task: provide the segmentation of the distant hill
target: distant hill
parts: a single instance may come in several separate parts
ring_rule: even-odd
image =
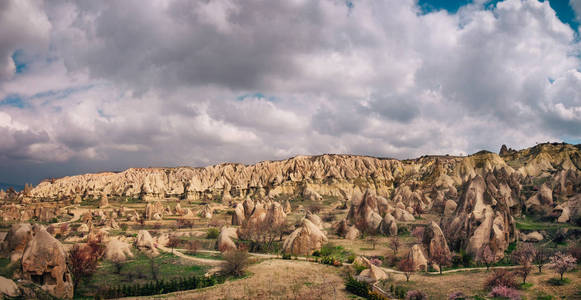
[[[24,185],[14,184],[0,182],[0,189],[7,191],[6,190],[11,187],[15,189],[13,190],[20,191],[24,189]]]

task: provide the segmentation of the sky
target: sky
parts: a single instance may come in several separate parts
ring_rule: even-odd
[[[148,166],[204,166],[224,162],[254,163],[305,154],[342,153],[409,159],[426,154],[466,155],[484,149],[497,152],[502,144],[518,149],[549,141],[581,143],[581,65],[579,29],[581,0],[540,1],[536,0],[457,0],[384,0],[376,1],[336,0],[290,0],[286,1],[228,0],[74,1],[0,0],[0,183],[37,183],[44,178]]]

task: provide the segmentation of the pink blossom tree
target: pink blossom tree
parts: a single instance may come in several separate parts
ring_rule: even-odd
[[[572,256],[561,252],[557,252],[555,255],[550,258],[551,268],[552,269],[559,274],[560,274],[560,279],[562,282],[564,273],[571,270],[575,267],[577,259]]]

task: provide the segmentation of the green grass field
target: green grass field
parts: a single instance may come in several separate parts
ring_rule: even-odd
[[[116,273],[116,267],[111,261],[103,260],[93,277],[87,282],[83,282],[79,287],[79,295],[91,295],[100,288],[107,287],[112,285],[135,284],[142,284],[155,280],[152,270],[151,259],[141,252],[135,251],[134,257],[123,264],[119,273]],[[195,275],[203,275],[208,271],[208,267],[198,265],[169,253],[163,253],[153,259],[155,269],[157,278],[167,280],[174,278],[187,277]]]

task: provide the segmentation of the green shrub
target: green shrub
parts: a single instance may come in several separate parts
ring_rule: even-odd
[[[370,285],[368,283],[359,281],[351,276],[350,277],[350,274],[345,283],[345,286],[346,290],[358,296],[365,297],[363,298],[368,298],[369,296]]]
[[[398,232],[397,234],[401,236],[406,236],[410,234],[410,232],[408,226],[404,225],[400,225],[402,226],[398,226]]]
[[[291,260],[291,254],[289,253],[283,253],[282,255],[282,259],[287,260]]]
[[[541,292],[541,294],[537,295],[536,299],[539,300],[554,300],[555,298],[554,296],[546,294]]]
[[[341,266],[342,264],[342,262],[338,259],[336,257],[330,256],[325,256],[320,259],[320,263],[330,265],[337,266]]]
[[[567,278],[563,278],[563,280],[560,279],[555,277],[548,280],[548,283],[555,286],[562,286],[570,283],[571,281],[571,280]]]
[[[219,230],[216,228],[209,228],[207,232],[207,236],[205,236],[209,239],[216,239],[219,235]]]
[[[347,263],[353,263],[356,257],[353,253],[352,255],[349,255],[346,260]]]
[[[357,274],[359,274],[364,270],[366,269],[366,266],[365,266],[358,264],[353,264],[353,266]]]

